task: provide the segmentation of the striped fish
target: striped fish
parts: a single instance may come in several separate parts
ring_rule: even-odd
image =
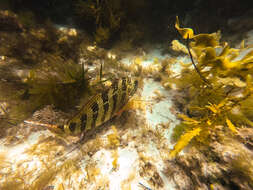
[[[111,87],[105,91],[96,95],[89,100],[87,104],[84,105],[78,113],[74,116],[64,125],[56,125],[55,127],[59,130],[67,134],[72,135],[78,135],[84,133],[84,132],[101,125],[109,120],[119,112],[134,94],[136,92],[138,85],[138,80],[133,79],[126,77],[127,78],[122,78],[112,83]]]

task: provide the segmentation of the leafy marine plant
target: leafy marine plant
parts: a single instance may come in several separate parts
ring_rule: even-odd
[[[253,78],[253,51],[250,47],[245,47],[243,42],[240,48],[231,48],[226,42],[220,43],[221,32],[209,34],[202,34],[194,35],[194,31],[190,28],[181,28],[179,24],[179,19],[177,18],[175,26],[178,31],[185,40],[187,44],[186,48],[180,46],[177,50],[189,53],[193,67],[189,64],[185,64],[180,77],[169,78],[168,82],[176,83],[178,89],[186,93],[186,102],[184,106],[185,114],[177,115],[184,121],[175,127],[173,137],[177,142],[170,154],[171,157],[175,157],[181,150],[191,142],[198,144],[207,144],[216,139],[218,134],[226,135],[233,134],[237,134],[237,128],[244,127],[253,127],[252,114],[250,107],[252,107]],[[194,68],[195,72],[191,70]]]
[[[61,58],[52,55],[48,57],[46,61],[38,66],[30,70],[27,76],[18,83],[20,87],[15,89],[11,88],[10,90],[8,86],[4,87],[6,92],[3,100],[9,102],[9,107],[2,119],[0,117],[0,124],[8,123],[14,125],[18,123],[31,116],[33,112],[46,106],[51,105],[55,108],[59,110],[66,111],[74,111],[73,109],[84,101],[90,91],[89,84],[83,65],[73,63],[71,60],[65,60]],[[0,87],[4,90],[3,86]]]
[[[89,1],[78,0],[75,4],[76,9],[76,13],[80,19],[85,20],[92,23],[94,26],[95,30],[94,37],[97,43],[102,44],[107,43],[107,41],[111,38],[112,34],[119,30],[124,14],[124,11],[122,7],[122,1],[118,0],[101,0],[103,1],[95,0],[97,1],[87,0]]]
[[[86,72],[83,67],[83,65],[75,64],[70,61],[66,61],[59,57],[51,56],[43,66],[30,71],[29,75],[24,81],[27,87],[23,95],[24,99],[28,99],[32,100],[34,107],[39,107],[50,104],[54,105],[56,107],[64,110],[65,109],[71,107],[77,103],[76,101],[88,90],[88,81],[85,77]]]
[[[6,127],[10,125],[15,125],[30,116],[36,109],[44,107],[46,105],[52,105],[56,108],[63,110],[75,107],[88,89],[88,81],[84,70],[82,66],[75,63],[79,60],[79,46],[83,39],[83,36],[78,34],[75,29],[58,29],[48,20],[44,25],[38,24],[34,26],[30,23],[25,23],[33,16],[29,14],[24,16],[24,20],[20,18],[20,22],[26,29],[21,32],[15,32],[1,31],[1,36],[3,41],[3,45],[0,50],[2,56],[0,70],[1,77],[0,88],[0,103],[8,103],[8,110],[0,118],[0,128]]]

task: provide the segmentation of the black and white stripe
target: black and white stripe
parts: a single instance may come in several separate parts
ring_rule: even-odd
[[[123,78],[114,82],[111,86],[111,88],[95,96],[84,106],[80,112],[69,121],[67,125],[64,125],[64,131],[73,134],[77,134],[101,125],[103,123],[107,121],[115,115],[119,111],[120,111],[127,102],[130,96],[132,96],[135,92],[139,82],[134,81],[129,78]],[[62,126],[58,128],[62,128]]]

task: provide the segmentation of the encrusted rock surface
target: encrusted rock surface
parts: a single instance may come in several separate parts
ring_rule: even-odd
[[[231,189],[240,189],[244,190],[253,188],[253,181],[251,176],[253,176],[253,153],[250,145],[253,143],[253,129],[249,128],[243,128],[238,130],[238,135],[235,137],[226,137],[221,142],[215,141],[210,144],[209,148],[203,147],[196,148],[192,147],[185,154],[178,156],[175,160],[167,162],[167,168],[163,171],[166,175],[171,177],[177,185],[177,189],[181,190],[200,189],[226,190]]]

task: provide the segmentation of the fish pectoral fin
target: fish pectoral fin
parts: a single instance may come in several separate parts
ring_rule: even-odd
[[[133,103],[134,100],[131,100],[127,102],[128,103],[124,105],[119,111],[114,114],[119,117],[120,115],[121,117],[121,114],[125,111],[129,110],[136,109],[134,105],[134,101]]]
[[[147,102],[136,99],[132,99],[129,101],[128,102],[122,109],[125,111],[128,110],[134,110],[138,109],[145,110],[146,108],[146,103]]]
[[[120,117],[123,112],[127,110],[125,109],[124,108],[124,107],[121,109],[116,113],[114,114],[118,117]]]

